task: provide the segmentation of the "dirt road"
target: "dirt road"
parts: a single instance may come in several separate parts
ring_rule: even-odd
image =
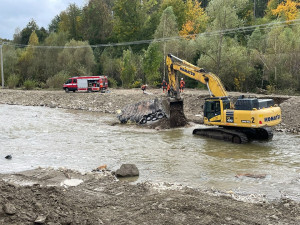
[[[170,184],[153,184],[149,183],[133,184],[126,181],[119,181],[110,173],[92,173],[84,174],[66,169],[55,170],[38,168],[34,170],[15,174],[0,174],[0,224],[47,224],[51,225],[58,224],[300,224],[300,203],[292,201],[284,197],[274,202],[268,202],[264,199],[253,196],[237,196],[233,193],[222,193],[211,190],[198,190]],[[65,93],[61,91],[36,91],[4,90],[0,89],[0,104],[12,104],[53,107],[86,110],[113,113],[118,109],[122,109],[125,105],[162,96],[161,90],[153,89],[146,90],[151,94],[143,94],[141,90],[120,90],[116,89],[104,94],[96,93]],[[300,129],[299,122],[300,97],[272,96],[280,104],[283,114],[283,123],[278,129],[297,133]],[[189,120],[201,122],[202,107],[207,91],[187,90],[183,95],[185,100],[184,105],[185,114]],[[229,93],[236,98],[242,93]]]

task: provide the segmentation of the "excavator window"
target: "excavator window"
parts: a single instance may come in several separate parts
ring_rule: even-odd
[[[221,112],[220,101],[206,101],[205,104],[204,112],[204,116],[208,118],[209,119],[210,119],[221,114]]]

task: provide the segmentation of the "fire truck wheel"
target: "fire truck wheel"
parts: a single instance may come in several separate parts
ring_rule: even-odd
[[[65,92],[67,92],[68,94],[69,90],[68,88],[67,88],[65,88]]]

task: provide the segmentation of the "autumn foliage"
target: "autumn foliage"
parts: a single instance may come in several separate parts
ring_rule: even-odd
[[[300,7],[300,3],[299,3],[295,1],[289,0],[285,0],[287,1],[283,1],[281,4],[280,3],[276,9],[272,10],[272,14],[285,19],[289,21],[292,20],[296,19],[299,14],[299,11],[297,7]]]

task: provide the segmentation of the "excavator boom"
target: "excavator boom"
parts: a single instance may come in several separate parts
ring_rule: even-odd
[[[168,73],[170,85],[175,90],[178,92],[178,83],[176,80],[176,76],[175,71],[178,71],[185,75],[202,83],[207,85],[209,92],[211,97],[224,97],[228,96],[228,95],[224,87],[219,78],[215,75],[211,73],[207,72],[202,68],[196,66],[184,60],[182,60],[177,57],[172,55],[173,54],[168,54],[166,61],[166,62],[168,69]]]

